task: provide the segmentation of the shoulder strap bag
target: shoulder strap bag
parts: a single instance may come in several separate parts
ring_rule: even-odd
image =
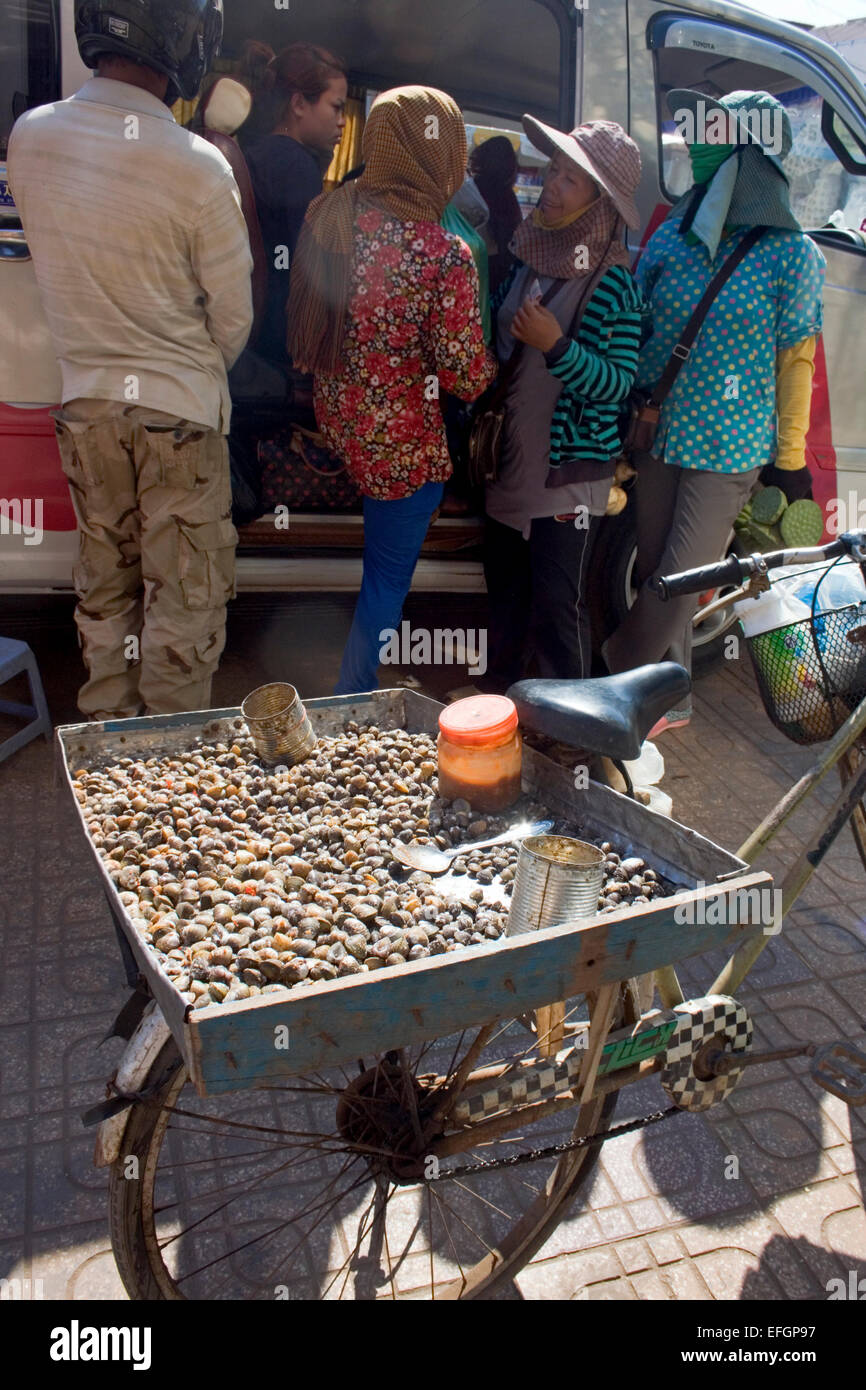
[[[688,322],[667,363],[661,376],[654,386],[646,390],[636,390],[631,393],[628,404],[629,410],[623,445],[626,454],[652,452],[659,423],[661,409],[690,353],[702,325],[714,300],[737,266],[766,230],[763,225],[751,229],[723,264],[709,284]]]
[[[497,479],[501,459],[507,395],[523,355],[525,343],[518,341],[508,359],[502,367],[497,380],[490,390],[486,400],[479,404],[471,424],[467,447],[469,483],[473,487],[483,487]],[[559,280],[555,280],[538,303],[545,308],[562,284]]]
[[[474,487],[482,487],[496,481],[501,463],[507,394],[523,355],[524,343],[518,342],[491,390],[487,400],[476,412],[471,428],[468,444],[468,468],[470,484]],[[585,283],[567,336],[574,338],[585,309],[605,271],[603,262]],[[562,282],[556,279],[539,302],[545,307],[561,287]],[[605,255],[616,231],[616,227],[605,249]]]

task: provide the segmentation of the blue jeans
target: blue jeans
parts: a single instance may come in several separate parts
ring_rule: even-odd
[[[410,587],[416,563],[434,511],[440,504],[444,490],[444,484],[430,482],[406,498],[388,501],[364,498],[363,507],[365,540],[362,584],[344,654],[335,694],[354,694],[378,688],[379,655],[382,644],[380,633],[389,628],[398,629],[405,599]]]

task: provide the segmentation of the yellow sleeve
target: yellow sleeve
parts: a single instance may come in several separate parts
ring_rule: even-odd
[[[817,337],[813,336],[777,353],[776,394],[778,421],[776,466],[781,470],[795,471],[805,466],[805,444],[810,418],[812,384]]]

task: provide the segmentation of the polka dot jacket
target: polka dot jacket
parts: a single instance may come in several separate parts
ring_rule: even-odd
[[[803,233],[771,228],[747,254],[713,302],[696,341],[663,408],[656,447],[669,465],[731,473],[762,467],[776,454],[776,354],[821,332],[825,259],[813,241]],[[683,329],[714,274],[749,229],[736,228],[722,240],[715,263],[702,242],[690,247],[678,232],[679,218],[664,223],[652,236],[636,268],[637,282],[652,306],[653,333],[641,351],[636,384],[646,389],[658,380]]]

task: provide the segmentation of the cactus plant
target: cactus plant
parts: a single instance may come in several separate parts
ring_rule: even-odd
[[[788,505],[785,495],[780,488],[773,486],[764,488],[756,494],[752,501],[752,520],[766,526],[774,526],[779,522]]]
[[[821,506],[810,499],[801,499],[792,503],[782,515],[779,527],[784,545],[791,547],[808,547],[820,544],[824,529],[824,521]]]
[[[763,553],[781,549],[782,542],[777,528],[763,525],[752,518],[739,534],[743,542],[750,547]]]
[[[752,507],[751,500],[748,500],[738,515],[734,522],[734,527],[735,531],[745,530],[751,518],[752,512]]]

